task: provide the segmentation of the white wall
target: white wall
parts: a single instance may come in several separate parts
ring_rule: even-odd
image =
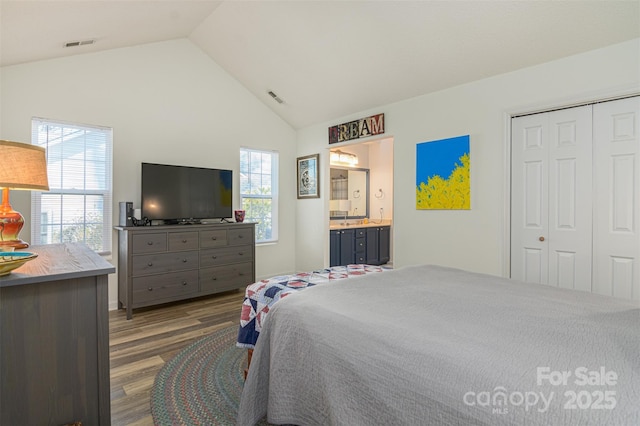
[[[385,113],[386,136],[392,136],[394,165],[393,184],[393,228],[394,266],[427,263],[438,264],[504,276],[508,270],[506,263],[508,250],[508,116],[512,113],[597,99],[611,95],[640,93],[640,38],[631,41],[423,96],[365,111],[299,130],[298,135],[298,155],[321,153],[321,167],[327,168],[327,127],[377,113]],[[417,143],[463,135],[470,134],[472,199],[470,211],[428,211],[415,209],[415,152]],[[317,268],[322,263],[327,264],[328,248],[328,229],[307,224],[326,223],[328,196],[323,192],[319,200],[305,200],[297,204],[297,269]]]
[[[329,165],[327,127],[381,112],[385,113],[387,137],[393,137],[393,230],[394,266],[431,262],[499,275],[505,273],[508,189],[508,143],[508,114],[625,93],[640,92],[640,39],[388,105],[294,131],[188,40],[183,39],[72,57],[0,68],[0,138],[30,142],[30,120],[35,116],[114,128],[114,223],[118,220],[118,201],[127,200],[140,204],[140,162],[149,161],[189,165],[232,168],[237,174],[239,146],[280,150],[280,242],[256,248],[258,278],[299,270],[311,270],[328,264],[328,205]],[[472,209],[468,211],[417,211],[415,207],[415,147],[417,143],[466,134],[471,136]],[[320,152],[321,182],[320,198],[296,200],[295,157]],[[29,194],[12,191],[13,208],[30,217]],[[110,278],[110,303],[113,308],[117,294],[114,274]],[[20,234],[28,239],[28,227]]]
[[[114,144],[113,221],[117,225],[119,216],[118,201],[134,201],[134,207],[140,206],[140,162],[150,162],[233,169],[236,189],[238,184],[239,150],[241,146],[280,151],[280,216],[279,243],[271,245],[258,246],[256,250],[256,273],[259,278],[295,271],[295,230],[296,212],[289,208],[295,200],[295,131],[258,100],[187,39],[176,40],[34,63],[0,68],[0,138],[28,142],[31,138],[31,117],[36,116],[79,123],[113,127]],[[28,219],[30,215],[30,195],[13,190],[11,203]],[[117,300],[116,274],[110,276],[109,289],[110,308],[115,308]],[[27,225],[20,234],[29,242],[30,231]],[[239,192],[234,190],[234,209],[239,206]],[[113,250],[117,250],[117,234],[114,230]],[[117,267],[117,255],[111,260]]]
[[[370,181],[370,189],[369,193],[370,205],[370,218],[376,221],[381,219],[388,220],[393,220],[393,139],[384,139],[377,143],[369,144]],[[382,188],[382,195],[377,191]],[[382,208],[382,217],[380,210]]]

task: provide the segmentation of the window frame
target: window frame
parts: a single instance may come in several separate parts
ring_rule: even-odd
[[[263,154],[271,155],[271,171],[269,174],[271,178],[271,195],[243,193],[243,170],[239,160],[239,184],[240,206],[244,210],[244,200],[249,199],[253,200],[260,199],[267,199],[271,200],[271,238],[267,239],[258,239],[258,232],[256,232],[256,245],[267,244],[272,244],[277,242],[279,237],[278,232],[278,220],[279,188],[278,184],[279,164],[279,152],[274,150],[259,149],[246,147],[240,147],[240,158],[244,150],[249,155],[253,152]],[[246,220],[252,219],[247,211]],[[256,227],[261,226],[257,222]],[[251,175],[251,169],[248,174]]]
[[[102,179],[105,189],[91,189],[65,188],[63,184],[61,188],[56,188],[54,183],[49,178],[49,192],[31,191],[31,241],[35,244],[57,244],[63,241],[54,241],[47,243],[42,241],[42,198],[46,193],[63,196],[68,195],[81,195],[87,197],[97,196],[102,197],[102,222],[101,227],[102,249],[96,251],[99,255],[110,256],[112,252],[113,202],[113,129],[108,127],[84,124],[38,117],[32,117],[32,144],[47,148],[51,142],[48,138],[43,141],[39,141],[39,126],[46,125],[75,129],[83,131],[99,132],[105,135],[104,169],[98,171],[105,173]],[[83,156],[83,179],[86,183],[88,159]],[[86,231],[87,217],[88,210],[85,210],[81,218],[83,231]],[[51,174],[48,149],[47,152],[47,161],[48,173]],[[64,224],[65,218],[64,213],[61,217],[60,228]],[[61,179],[64,179],[64,172],[61,172]],[[64,211],[62,205],[60,210]]]

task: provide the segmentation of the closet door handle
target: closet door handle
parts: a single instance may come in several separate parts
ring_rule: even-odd
[[[545,240],[546,239],[542,236],[540,236],[539,239],[539,241],[544,242]]]

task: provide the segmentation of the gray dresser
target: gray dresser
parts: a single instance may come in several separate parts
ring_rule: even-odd
[[[24,251],[37,253],[38,257],[0,279],[0,371],[1,379],[0,402],[0,425],[61,425],[80,421],[84,425],[110,425],[108,274],[116,271],[112,265],[83,244],[68,243],[30,247]]]
[[[117,227],[119,239],[118,266],[118,308],[126,308],[128,319],[132,318],[133,309],[202,296],[245,287],[255,281],[255,223],[220,223],[222,224],[127,227]]]

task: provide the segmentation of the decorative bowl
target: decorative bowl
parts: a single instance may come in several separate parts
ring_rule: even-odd
[[[21,266],[30,260],[35,259],[38,255],[34,253],[26,252],[0,252],[0,276],[8,275],[11,271]]]

